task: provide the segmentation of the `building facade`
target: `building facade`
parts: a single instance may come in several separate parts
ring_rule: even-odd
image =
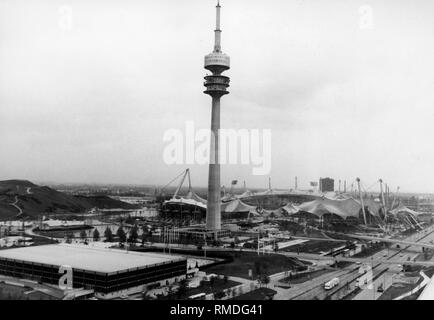
[[[0,255],[0,274],[19,279],[26,279],[46,284],[57,285],[64,274],[63,270],[67,266],[72,272],[72,288],[81,288],[94,291],[96,295],[102,298],[113,298],[122,294],[143,291],[148,285],[156,283],[164,284],[168,280],[176,278],[180,279],[186,276],[187,270],[187,259],[183,257],[149,253],[128,252],[121,250],[80,248],[69,245],[48,245],[41,246],[1,250]],[[50,255],[52,258],[47,259]]]
[[[333,192],[334,190],[334,179],[328,177],[326,178],[320,178],[319,183],[319,187],[321,192]]]

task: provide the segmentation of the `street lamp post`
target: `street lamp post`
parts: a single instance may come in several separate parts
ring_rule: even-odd
[[[372,285],[373,295],[373,300],[375,300],[375,285],[373,275],[373,256],[371,256],[371,263],[372,277],[371,281]]]
[[[204,258],[206,258],[206,244],[207,246],[206,237],[206,233],[204,233]]]

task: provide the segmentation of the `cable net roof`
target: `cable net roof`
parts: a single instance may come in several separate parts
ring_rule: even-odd
[[[221,205],[221,212],[226,213],[245,212],[249,212],[255,215],[258,215],[258,213],[255,206],[248,205],[243,202],[239,199],[236,199],[229,202],[223,203]]]
[[[352,217],[358,218],[360,213],[362,209],[360,202],[352,198],[343,200],[323,198],[308,202],[306,202],[297,207],[300,209],[298,210],[308,212],[317,216],[321,216],[325,214],[335,214],[343,218]],[[370,213],[375,216],[378,216],[377,206],[379,209],[379,205],[367,201],[367,203],[364,203],[365,207],[368,207]]]
[[[388,212],[394,215],[396,215],[404,213],[413,214],[411,215],[417,216],[419,213],[413,210],[412,210],[401,204],[396,208]]]
[[[254,196],[254,193],[252,191],[248,190],[244,191],[240,196],[239,194],[238,198],[242,198]]]
[[[187,194],[187,195],[182,198],[187,199],[191,199],[201,203],[206,204],[207,202],[208,201],[204,199],[199,196],[191,189],[190,189]]]

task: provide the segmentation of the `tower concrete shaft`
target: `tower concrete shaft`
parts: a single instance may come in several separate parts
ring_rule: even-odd
[[[208,194],[207,207],[206,224],[207,230],[221,230],[221,204],[220,181],[219,145],[220,115],[220,96],[212,96],[211,130],[210,163],[209,165],[208,184]]]
[[[220,9],[220,7],[219,2],[216,7],[216,23],[214,44],[214,48],[213,52],[205,56],[205,69],[211,71],[212,75],[206,75],[204,85],[206,89],[204,92],[212,97],[211,129],[210,159],[208,181],[208,193],[206,223],[206,229],[213,231],[221,229],[221,208],[220,173],[219,144],[220,118],[220,100],[222,96],[229,93],[227,90],[230,81],[229,77],[221,75],[224,71],[230,69],[230,58],[221,51]]]

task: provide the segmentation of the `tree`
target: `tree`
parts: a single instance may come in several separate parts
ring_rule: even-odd
[[[214,298],[219,299],[221,299],[226,296],[226,293],[222,291],[220,291],[214,294]]]
[[[227,284],[229,280],[229,277],[226,275],[224,275],[223,280],[225,284]]]
[[[72,243],[73,234],[70,232],[69,231],[66,235],[66,243]]]
[[[263,275],[261,278],[261,283],[265,284],[267,287],[270,282],[270,277],[267,275]]]
[[[178,299],[182,298],[182,296],[186,294],[187,290],[187,288],[188,280],[184,279],[180,281],[180,285],[178,290],[177,293],[177,297]]]
[[[148,241],[148,240],[151,235],[150,236],[150,232],[147,228],[143,227],[142,229],[142,233],[141,240],[142,244],[143,244]]]
[[[83,240],[85,240],[87,237],[86,231],[85,230],[81,230],[80,234],[80,238]]]
[[[126,234],[122,227],[123,226],[120,226],[117,231],[117,233],[116,233],[119,239],[119,242],[122,243],[126,242]]]
[[[169,285],[168,290],[168,294],[169,296],[173,294],[174,292],[174,286],[173,285]]]
[[[138,238],[138,229],[136,225],[134,226],[133,227],[130,232],[130,237],[129,235],[128,242],[131,243],[136,243],[136,242]]]
[[[211,287],[213,287],[215,283],[215,277],[210,277],[209,282]]]
[[[261,278],[257,278],[256,282],[257,280],[257,285],[260,285],[258,286],[262,287],[262,279]]]
[[[259,261],[255,261],[254,263],[254,267],[255,269],[256,275],[260,275],[261,273],[261,265]]]
[[[104,235],[107,243],[108,242],[112,242],[113,240],[113,235],[111,229],[108,227],[107,227],[104,233]]]
[[[231,293],[232,297],[233,297],[237,296],[238,292],[238,288],[236,287],[235,287],[231,289]]]
[[[100,239],[100,234],[98,230],[98,229],[95,228],[94,232],[93,233],[93,240],[95,241],[99,241]]]

